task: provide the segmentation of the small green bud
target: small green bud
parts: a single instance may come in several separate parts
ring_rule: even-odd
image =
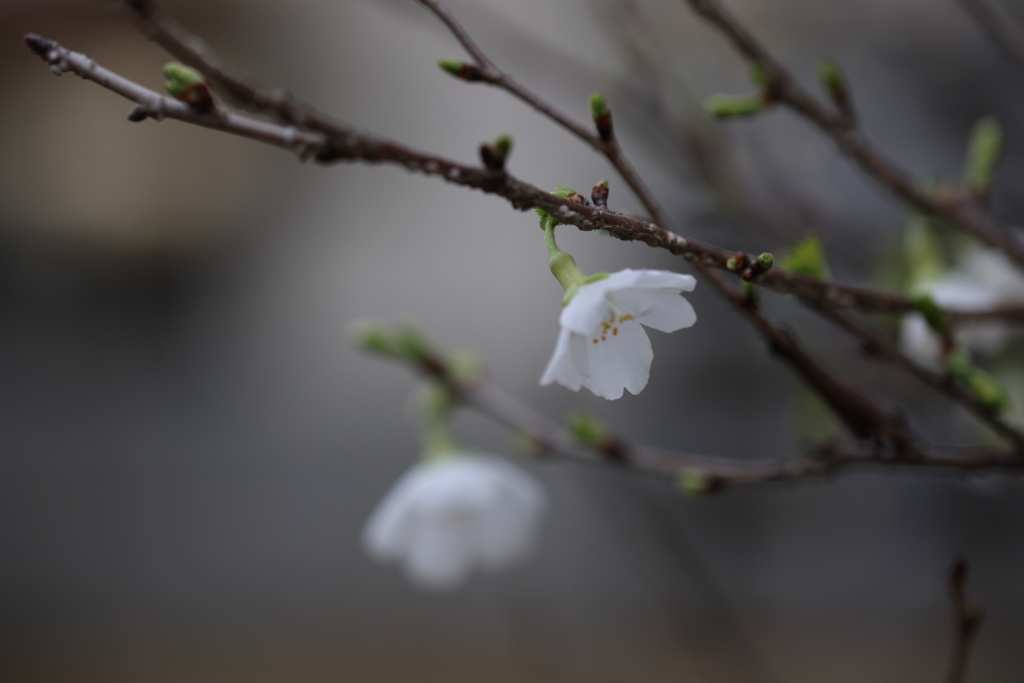
[[[693,496],[701,496],[711,494],[717,489],[720,482],[715,478],[697,470],[683,470],[677,475],[676,482],[677,486],[683,493]]]
[[[822,83],[827,90],[832,93],[845,89],[846,85],[846,79],[840,67],[836,61],[830,58],[826,58],[820,62],[818,72],[819,77]]]
[[[942,276],[945,269],[941,246],[931,226],[931,222],[926,216],[914,215],[908,221],[904,235],[904,249],[908,276],[906,285],[913,287],[926,282],[937,280]]]
[[[990,189],[1002,154],[1003,140],[1002,130],[998,122],[993,117],[986,117],[979,120],[971,130],[967,156],[967,163],[965,172],[964,183],[971,191],[980,195],[985,195]]]
[[[206,110],[213,106],[213,100],[212,95],[201,73],[195,69],[178,62],[171,62],[164,66],[163,72],[166,79],[165,88],[173,97],[201,110]]]
[[[726,263],[726,267],[729,271],[736,272],[739,268],[739,263],[737,258],[734,256],[728,259]]]
[[[987,373],[979,369],[975,368],[966,381],[967,386],[985,407],[997,414],[1005,412],[1010,406],[1010,399],[1004,388],[996,382],[996,380]]]
[[[572,189],[568,187],[563,185],[559,185],[555,192],[550,193],[563,198],[569,198],[573,195],[579,194]]]
[[[775,261],[774,256],[770,253],[765,252],[758,256],[756,260],[757,264],[765,271],[770,270],[774,265]]]
[[[499,154],[502,158],[507,157],[510,152],[513,145],[513,138],[507,134],[502,134],[497,137],[492,145],[495,152]]]
[[[416,363],[421,363],[431,356],[431,350],[428,342],[421,332],[415,327],[411,325],[404,325],[395,332],[393,339],[397,355],[405,360]]]
[[[761,63],[755,61],[750,68],[750,76],[753,83],[763,89],[767,89],[771,87],[773,81],[773,77],[770,71]]]
[[[911,299],[911,304],[915,310],[922,314],[931,329],[940,334],[945,334],[949,328],[949,316],[947,312],[940,307],[930,295],[926,294],[916,294]]]
[[[513,138],[507,134],[501,134],[490,145],[482,144],[479,151],[482,161],[487,169],[494,171],[503,171],[508,157],[513,145]]]
[[[479,380],[483,377],[485,368],[482,360],[478,355],[470,351],[460,350],[450,352],[446,356],[446,365],[452,377],[461,382],[468,382],[473,383]]]
[[[165,87],[171,95],[177,97],[185,89],[205,81],[201,73],[195,69],[178,62],[170,62],[164,66],[163,71],[164,75],[167,80]]]
[[[463,61],[451,60],[438,60],[438,66],[443,70],[454,76],[459,76],[464,66]]]
[[[357,347],[364,351],[391,356],[396,355],[396,347],[384,326],[376,320],[356,320],[350,327],[350,336]]]
[[[605,142],[610,142],[614,136],[611,112],[607,105],[606,99],[599,93],[595,93],[590,96],[589,101],[591,111],[591,115],[601,140]]]
[[[440,60],[437,65],[443,70],[457,78],[467,81],[479,81],[486,80],[483,72],[476,65],[460,61],[452,60]]]
[[[973,365],[968,354],[961,349],[948,355],[946,359],[946,368],[950,376],[960,382],[987,408],[996,413],[1002,413],[1010,407],[1010,400],[1006,391],[989,374]]]
[[[794,273],[805,275],[825,280],[829,278],[829,274],[820,240],[816,235],[810,235],[797,244],[789,255],[783,259],[782,263],[784,267]]]
[[[750,116],[760,113],[765,107],[765,102],[761,95],[736,96],[720,94],[707,98],[704,103],[704,109],[712,116],[720,119]]]
[[[575,442],[583,446],[600,448],[605,446],[613,437],[612,433],[603,422],[588,413],[581,411],[573,411],[568,418],[568,428]]]
[[[972,363],[969,355],[960,349],[948,354],[945,360],[946,368],[951,377],[961,381],[966,381],[972,370]]]

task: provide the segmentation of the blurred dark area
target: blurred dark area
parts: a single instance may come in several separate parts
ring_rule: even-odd
[[[553,462],[523,464],[547,487],[552,507],[539,554],[524,566],[443,596],[417,593],[394,569],[376,566],[359,549],[359,530],[375,504],[418,454],[417,433],[405,407],[415,383],[410,373],[352,351],[346,328],[360,317],[415,321],[440,344],[479,352],[496,384],[557,419],[584,407],[630,439],[691,452],[755,458],[786,456],[832,429],[797,382],[740,320],[703,285],[691,297],[700,319],[692,331],[653,336],[655,359],[648,389],[613,403],[537,383],[556,336],[560,297],[533,213],[519,214],[500,200],[386,167],[304,165],[281,151],[174,121],[127,123],[128,101],[68,74],[56,79],[21,43],[25,32],[40,32],[155,90],[168,57],[139,33],[116,2],[0,1],[0,681],[227,681],[342,680],[815,683],[940,681],[954,630],[943,581],[956,551],[970,558],[970,591],[987,609],[967,680],[1013,683],[1024,680],[1024,484],[999,473],[968,478],[872,471],[804,484],[732,490],[707,498],[685,497],[669,483],[608,468]],[[870,284],[895,261],[907,212],[844,159],[822,135],[787,110],[724,125],[707,119],[699,104],[707,94],[750,90],[746,67],[720,36],[679,3],[650,0],[452,0],[447,4],[499,65],[582,121],[591,91],[607,94],[622,144],[686,235],[730,248],[781,253],[805,234],[820,233],[837,280]],[[435,62],[464,55],[442,26],[412,0],[166,1],[168,9],[232,63],[266,84],[282,85],[346,122],[454,159],[473,163],[477,145],[506,130],[516,137],[510,172],[541,187],[588,187],[608,177],[612,209],[643,212],[602,159],[507,94],[450,79]],[[993,194],[993,212],[1011,226],[1024,221],[1024,68],[997,49],[955,0],[727,2],[810,88],[819,58],[832,55],[848,70],[864,128],[881,149],[923,180],[960,175],[968,130],[984,114],[1003,123],[1008,149]],[[910,424],[936,442],[983,442],[989,436],[963,412],[891,370],[860,359],[854,343],[785,298],[769,296],[766,304],[841,373],[905,408]],[[559,240],[587,272],[642,267],[687,270],[685,262],[643,246],[566,230]],[[465,444],[520,459],[510,434],[468,413],[458,423]],[[1017,399],[1012,419],[1024,424],[1024,347],[1019,336],[996,363]],[[1006,1],[1007,10],[1024,20],[1024,4]]]

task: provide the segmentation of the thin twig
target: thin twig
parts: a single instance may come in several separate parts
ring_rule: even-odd
[[[444,7],[434,0],[417,0],[420,4],[437,16],[448,28],[477,63],[485,82],[503,89],[529,105],[579,138],[606,157],[644,206],[655,223],[667,229],[672,228],[672,222],[657,200],[621,151],[616,138],[605,141],[595,132],[580,124],[557,109],[543,99],[528,90],[498,68],[495,64],[475,43],[464,29]]]
[[[161,95],[101,66],[85,55],[70,50],[51,40],[32,34],[26,40],[35,53],[60,72],[69,71],[112,91],[143,107],[142,114],[155,119],[170,118],[256,140],[289,150],[304,158],[312,155],[322,163],[361,161],[373,163],[394,163],[413,171],[442,178],[447,182],[500,195],[522,210],[538,205],[562,222],[586,231],[603,229],[623,241],[641,241],[653,247],[661,248],[705,267],[726,270],[728,261],[736,252],[686,238],[648,222],[603,208],[586,206],[558,197],[506,174],[499,174],[432,155],[334,123],[334,134],[295,125],[280,125],[217,108],[207,113],[201,112],[180,101]],[[895,314],[914,310],[910,299],[902,294],[864,287],[834,283],[790,272],[778,266],[756,278],[758,284],[784,294],[789,294],[830,307],[853,308],[869,313]],[[1006,307],[987,311],[949,311],[954,318],[1024,320],[1024,308]]]
[[[1020,64],[1024,66],[1024,31],[1021,27],[1006,10],[993,0],[959,0],[959,2],[989,36],[996,45]]]
[[[963,683],[971,647],[984,618],[984,607],[979,603],[968,599],[966,589],[968,568],[965,556],[959,555],[954,560],[948,574],[947,589],[952,606],[954,621],[954,641],[945,683]]]
[[[845,312],[814,305],[813,310],[828,319],[860,340],[864,351],[870,356],[889,363],[913,376],[926,385],[965,407],[998,434],[1009,441],[1024,458],[1024,434],[1009,424],[998,414],[953,380],[948,374],[938,372],[922,367],[904,354],[883,335],[866,323]]]
[[[686,474],[704,478],[708,487],[775,482],[792,482],[828,476],[855,467],[876,467],[912,470],[938,470],[964,474],[975,470],[1000,469],[1008,471],[1024,471],[1024,461],[1014,453],[1002,450],[948,449],[944,451],[917,450],[911,455],[902,455],[874,445],[845,446],[835,443],[821,445],[798,457],[750,460],[691,454],[632,444],[617,436],[611,436],[604,444],[588,445],[579,443],[565,427],[545,415],[539,413],[493,385],[477,378],[465,380],[450,370],[443,354],[430,349],[412,369],[446,386],[457,400],[511,430],[526,436],[540,455],[559,455],[575,460],[621,466],[654,475],[676,477]]]
[[[946,205],[936,200],[913,182],[906,172],[880,153],[852,124],[842,113],[826,108],[801,87],[788,71],[717,0],[684,0],[694,11],[719,29],[738,51],[751,63],[760,65],[768,75],[773,96],[810,120],[835,141],[840,149],[855,160],[877,182],[915,209],[927,215],[940,217],[991,246],[999,249],[1020,266],[1024,267],[1024,244],[973,204],[960,202]]]

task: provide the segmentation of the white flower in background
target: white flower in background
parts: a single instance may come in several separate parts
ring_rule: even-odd
[[[929,294],[940,307],[959,311],[986,310],[1005,305],[1024,303],[1024,276],[1004,254],[996,250],[979,248],[971,251],[963,257],[957,267],[941,277],[921,283],[914,288],[915,293]],[[929,326],[921,314],[914,312],[903,316],[900,329],[900,346],[904,353],[923,365],[937,367],[941,362],[942,340]],[[957,346],[981,353],[994,353],[1004,348],[1009,332],[1008,326],[999,321],[981,321],[960,326],[955,332]]]
[[[490,571],[505,568],[528,556],[535,547],[546,502],[544,490],[522,470],[495,456],[454,453],[445,456],[425,459],[405,473],[377,506],[363,529],[362,542],[369,555],[379,562],[398,562],[411,581],[423,588],[434,590],[450,590],[463,583],[475,569]]]
[[[696,282],[693,276],[664,271],[626,269],[589,283],[579,284],[561,313],[559,321],[561,329],[554,352],[541,378],[542,386],[557,382],[574,391],[587,386],[595,395],[611,400],[621,398],[624,388],[636,395],[647,385],[653,354],[649,339],[642,325],[666,332],[671,332],[694,325],[697,317],[692,306],[680,293],[693,290]]]

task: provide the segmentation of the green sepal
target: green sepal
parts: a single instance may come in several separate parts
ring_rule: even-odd
[[[582,284],[590,284],[608,278],[611,274],[604,272],[596,272],[589,275],[584,278]]]
[[[928,294],[921,293],[914,295],[911,299],[911,304],[915,310],[919,312],[925,319],[931,329],[940,334],[945,334],[949,328],[949,314],[936,303],[933,297]]]
[[[789,255],[782,259],[782,265],[788,270],[796,274],[806,275],[824,280],[829,279],[829,272],[820,240],[817,235],[810,235],[797,244]]]

